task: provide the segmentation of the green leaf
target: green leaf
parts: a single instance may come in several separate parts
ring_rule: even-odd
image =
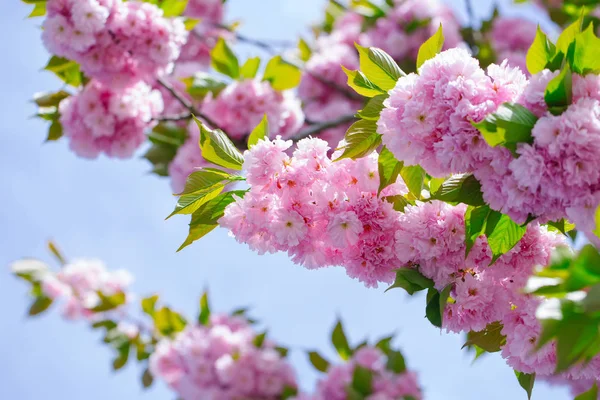
[[[252,148],[259,140],[264,139],[269,139],[269,129],[268,118],[266,113],[260,123],[254,128],[254,129],[251,133],[248,139],[248,148]]]
[[[576,36],[581,32],[583,21],[583,15],[578,20],[573,23],[563,30],[563,31],[557,39],[556,48],[558,52],[561,52],[566,55],[568,52],[569,48],[574,41]]]
[[[188,236],[184,242],[177,251],[180,251],[195,241],[198,240],[213,230],[218,226],[218,221],[224,214],[225,208],[236,200],[236,196],[241,198],[246,192],[244,191],[232,191],[230,192],[222,193],[214,199],[207,202],[196,210],[192,215]]]
[[[80,66],[75,62],[65,58],[53,56],[44,68],[46,70],[52,72],[60,79],[65,83],[74,87],[79,87],[83,82],[83,78],[82,74],[80,70]]]
[[[329,369],[330,363],[317,352],[313,351],[308,353],[310,362],[318,371],[325,372]]]
[[[239,176],[232,175],[222,170],[210,168],[202,168],[201,170],[195,171],[188,176],[183,192],[177,194],[180,196],[188,195],[214,188],[227,182],[240,179]]]
[[[312,55],[312,51],[310,47],[306,41],[304,39],[300,38],[299,40],[298,47],[300,54],[300,59],[305,62],[309,60],[310,59]]]
[[[469,206],[467,209],[465,215],[465,241],[466,247],[465,258],[468,256],[477,238],[485,233],[487,220],[491,211],[488,205],[478,206],[479,207]]]
[[[515,155],[518,143],[532,143],[533,140],[531,132],[537,121],[537,117],[522,105],[514,103],[505,103],[500,106],[496,112],[489,115],[482,121],[473,124],[480,132],[485,140],[490,146],[495,147],[500,145],[506,147]]]
[[[586,30],[575,37],[575,45],[572,58],[574,59],[571,64],[573,72],[581,75],[585,75],[589,73],[596,73],[600,72],[600,39],[595,35],[593,24],[590,24]]]
[[[413,202],[409,200],[405,197],[401,195],[395,195],[393,196],[389,196],[383,197],[383,201],[384,200],[392,204],[395,211],[402,212],[404,212],[405,207],[409,205],[414,205],[414,202]]]
[[[559,75],[552,79],[547,85],[544,97],[546,103],[553,114],[558,115],[562,113],[572,102],[572,72],[567,64],[562,70]]]
[[[366,48],[359,45],[355,44],[360,56],[360,71],[374,84],[385,92],[390,90],[395,87],[399,78],[406,75],[389,55],[382,50],[376,47]]]
[[[357,113],[357,117],[368,120],[372,120],[376,121],[380,118],[380,114],[384,107],[383,102],[387,99],[387,95],[378,95],[371,98],[364,107],[364,108]]]
[[[165,17],[169,18],[170,17],[174,17],[181,16],[188,4],[188,0],[162,0],[160,4],[160,9],[162,9]]]
[[[383,189],[396,182],[400,172],[403,167],[403,163],[397,160],[391,152],[384,146],[381,151],[378,158],[378,171],[379,175],[380,183],[378,191],[378,196]]]
[[[201,121],[194,117],[194,118],[200,129],[200,138],[199,143],[203,158],[212,163],[223,167],[235,170],[241,170],[244,161],[243,156],[223,131],[219,130],[212,130],[206,127]]]
[[[267,333],[266,331],[262,333],[255,336],[253,343],[256,346],[254,347],[260,348],[262,347],[266,338]]]
[[[342,155],[335,160],[336,161],[346,158],[356,159],[366,156],[376,149],[381,143],[381,135],[376,132],[377,126],[375,121],[363,120],[359,120],[352,125],[348,130],[345,137],[346,144],[342,147],[343,151]]]
[[[331,340],[339,355],[343,360],[347,360],[352,356],[352,351],[347,340],[341,321],[338,321],[332,333]]]
[[[594,384],[591,388],[591,389],[577,396],[574,400],[597,400],[598,396],[598,385],[599,384],[595,383]]]
[[[411,194],[417,199],[421,199],[422,195],[421,194],[424,187],[425,179],[426,174],[422,167],[418,165],[412,166],[404,166],[400,172],[403,179]]]
[[[49,128],[48,133],[46,140],[47,141],[55,141],[59,139],[63,136],[63,128],[61,124],[58,120],[54,120],[51,124]]]
[[[463,346],[463,347],[476,346],[484,350],[489,353],[499,352],[506,343],[506,337],[501,332],[504,326],[499,322],[494,322],[487,325],[485,329],[477,332],[471,330],[467,335],[467,340]]]
[[[29,4],[33,4],[34,7],[28,16],[28,18],[43,16],[46,14],[46,0],[23,0],[25,3]]]
[[[251,79],[255,78],[257,73],[260,66],[260,61],[261,63],[260,57],[256,57],[252,58],[249,58],[244,64],[241,68],[240,73],[242,77],[247,79]]]
[[[150,369],[146,368],[143,373],[142,378],[141,376],[142,385],[144,388],[148,388],[152,386],[154,380],[153,376],[149,370]]]
[[[396,288],[402,288],[406,290],[410,296],[416,292],[421,291],[427,289],[433,288],[434,284],[433,280],[427,278],[421,274],[418,270],[411,268],[401,268],[396,271],[396,278],[394,283],[386,291]]]
[[[598,346],[599,333],[598,326],[598,321],[582,314],[565,315],[563,308],[563,320],[561,323],[556,335],[556,344],[557,360],[556,373],[565,371],[572,366],[589,358],[587,353],[593,350],[593,355],[600,350]]]
[[[284,347],[278,346],[279,347],[275,347],[275,349],[279,354],[282,358],[288,357],[287,356],[289,352],[289,349],[288,349]]]
[[[518,243],[526,232],[527,228],[517,224],[508,216],[495,211],[491,211],[487,219],[485,231],[489,247],[492,251],[493,255],[492,263],[494,263],[499,257],[508,252]]]
[[[208,325],[210,320],[210,315],[211,313],[209,304],[208,299],[208,293],[204,292],[200,300],[200,312],[198,318],[198,322],[202,325]]]
[[[576,291],[593,286],[600,283],[600,255],[597,249],[592,245],[588,244],[582,248],[570,264],[569,269],[569,274],[564,283],[565,290],[569,292]]]
[[[215,79],[211,76],[205,73],[196,73],[193,77],[182,79],[185,84],[187,93],[196,99],[203,99],[208,93],[212,93],[213,96],[217,96],[227,85],[223,82],[219,81]]]
[[[387,93],[367,78],[365,74],[360,71],[353,71],[346,68],[342,65],[342,69],[348,77],[347,84],[359,94],[366,97],[373,97],[383,95]]]
[[[286,400],[297,396],[299,390],[295,387],[291,387],[293,386],[286,385],[283,390],[281,394],[281,400]]]
[[[156,330],[160,333],[165,336],[171,336],[176,333],[183,331],[187,323],[183,316],[167,307],[163,307],[156,311],[154,315],[154,325]]]
[[[435,34],[426,41],[419,49],[417,59],[417,69],[419,69],[426,61],[435,57],[442,49],[444,44],[445,38],[443,32],[442,24],[441,23],[438,29]]]
[[[351,385],[354,390],[359,393],[363,396],[368,396],[372,393],[373,389],[373,372],[370,370],[359,365],[356,365],[354,369]]]
[[[141,307],[143,312],[152,317],[154,316],[156,304],[159,298],[159,296],[155,294],[155,295],[150,296],[142,299],[141,302]]]
[[[268,81],[275,90],[283,91],[295,88],[300,82],[302,74],[301,70],[296,66],[284,61],[281,56],[274,56],[268,63],[265,69],[263,77],[263,81]]]
[[[402,353],[398,351],[390,351],[387,355],[388,359],[386,365],[386,369],[395,373],[398,374],[404,373],[407,369],[404,357]]]
[[[59,264],[64,265],[68,262],[67,261],[58,247],[53,241],[48,241],[47,246],[49,250],[51,253],[59,263]]]
[[[240,75],[239,61],[231,49],[223,38],[219,38],[217,43],[211,52],[212,65],[215,70],[234,79],[238,79]]]
[[[527,68],[530,74],[534,75],[544,70],[551,61],[556,52],[556,48],[552,42],[548,39],[546,35],[541,29],[538,24],[535,40],[527,52],[526,61]]]
[[[440,309],[440,305],[441,297],[439,292],[434,288],[430,288],[428,291],[426,309],[426,317],[435,327],[442,328],[442,310]]]
[[[193,213],[206,203],[218,197],[224,189],[225,185],[224,183],[218,183],[205,189],[196,191],[190,194],[182,195],[178,200],[175,209],[166,219],[168,219],[175,215],[182,214],[191,214]]]
[[[61,90],[60,91],[47,93],[38,93],[34,96],[33,100],[38,106],[43,107],[58,107],[58,106],[62,100],[69,97],[71,93]]]
[[[131,345],[129,342],[123,342],[117,349],[118,353],[117,357],[113,361],[113,370],[119,370],[124,367],[127,363],[129,356]]]
[[[441,200],[447,202],[451,202],[462,203],[473,206],[480,206],[485,204],[481,190],[481,186],[478,180],[471,174],[461,174],[459,175],[455,175],[444,181],[437,191],[432,195],[432,199]]]
[[[52,299],[44,295],[39,295],[41,296],[36,297],[34,301],[29,308],[28,315],[35,316],[40,314],[48,309],[51,305],[53,301]]]
[[[185,27],[186,31],[192,31],[201,21],[201,19],[191,18],[186,17],[183,22]]]
[[[89,309],[94,312],[104,312],[113,310],[126,303],[126,294],[123,292],[119,292],[115,294],[110,295],[106,295],[101,292],[97,292],[99,299],[99,303],[92,308]]]
[[[514,370],[515,374],[521,387],[525,390],[528,396],[528,399],[531,400],[532,393],[533,389],[535,383],[536,375],[535,373],[529,374],[521,372]]]

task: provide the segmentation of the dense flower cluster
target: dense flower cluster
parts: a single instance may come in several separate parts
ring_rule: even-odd
[[[533,42],[536,35],[537,25],[531,21],[521,18],[499,17],[494,20],[490,37],[493,50],[496,54],[496,59],[500,62],[506,59],[511,67],[520,67],[522,72],[527,73],[526,60],[526,56],[529,48]]]
[[[81,259],[69,263],[62,267],[60,271],[55,274],[49,273],[44,275],[41,284],[43,294],[54,300],[65,300],[63,313],[68,319],[91,318],[98,313],[90,310],[100,304],[99,292],[106,296],[111,296],[119,293],[123,293],[130,297],[127,291],[129,286],[133,280],[132,276],[125,270],[108,271],[102,261]]]
[[[188,125],[187,129],[188,133],[188,137],[183,145],[177,149],[177,153],[169,165],[169,175],[171,179],[171,187],[175,193],[181,193],[184,189],[187,178],[191,173],[200,168],[209,166],[209,164],[202,156],[199,145],[199,141],[200,133],[198,125],[195,121],[191,121]]]
[[[208,326],[198,325],[189,326],[173,340],[165,339],[158,343],[156,350],[150,358],[150,369],[153,375],[163,380],[184,400],[208,399],[217,400],[250,398],[257,399],[279,399],[285,388],[296,388],[296,381],[293,369],[279,353],[272,342],[266,340],[258,347],[256,343],[257,334],[244,318],[219,315],[212,315]]]
[[[80,156],[88,158],[95,158],[101,153],[105,153],[109,157],[122,158],[130,157],[145,140],[145,130],[152,126],[152,118],[157,116],[162,111],[163,103],[159,92],[151,89],[145,84],[141,82],[123,89],[113,89],[97,81],[90,81],[80,93],[64,100],[60,104],[60,121],[63,127],[64,135],[69,138],[71,149]]]
[[[71,59],[79,63],[86,75],[108,83],[113,87],[117,85],[124,86],[142,80],[151,81],[159,74],[169,70],[179,55],[181,46],[185,43],[187,33],[182,20],[164,18],[162,12],[157,6],[138,1],[104,0],[48,0],[47,5],[47,17],[44,23],[43,41],[51,53]]]
[[[380,349],[367,346],[359,349],[346,363],[329,367],[326,377],[318,381],[315,395],[299,397],[304,400],[348,400],[348,387],[351,387],[355,369],[359,366],[373,373],[372,384],[372,392],[364,399],[371,400],[391,400],[408,398],[420,400],[422,396],[415,373],[407,370],[400,373],[394,372],[386,367],[388,359]]]
[[[600,178],[598,161],[600,154],[600,81],[597,75],[573,76],[573,103],[559,116],[548,112],[544,99],[545,86],[558,73],[545,70],[534,76],[528,82],[520,71],[503,66],[491,65],[486,76],[475,60],[462,50],[448,50],[423,65],[419,74],[401,78],[386,102],[379,123],[384,142],[397,158],[408,164],[419,164],[436,177],[462,172],[472,172],[481,183],[484,198],[494,209],[502,211],[521,224],[530,216],[538,217],[542,223],[567,217],[575,221],[585,233],[593,231],[593,214],[600,200]],[[532,131],[532,144],[521,143],[517,149],[518,159],[503,147],[490,147],[470,121],[479,121],[506,101],[516,101],[527,107],[539,118]]]
[[[441,24],[444,30],[446,49],[458,46],[462,41],[460,30],[460,25],[456,18],[452,9],[437,0],[395,0],[395,4],[385,17],[380,18],[376,21],[375,26],[367,30],[360,37],[361,44],[368,47],[380,47],[398,61],[416,60],[420,46],[437,31]]]
[[[486,165],[493,168],[498,159],[510,157],[508,150],[501,148],[491,148],[471,122],[482,120],[504,102],[513,101],[521,94],[527,83],[526,77],[517,69],[511,69],[506,64],[489,66],[487,73],[479,67],[478,61],[470,56],[466,50],[456,48],[445,51],[424,63],[417,74],[411,74],[400,79],[384,103],[385,107],[378,122],[378,132],[383,133],[383,141],[396,157],[409,165],[419,164],[430,174],[437,177],[445,177],[452,173],[470,172]]]
[[[216,96],[209,94],[204,101],[201,107],[203,113],[218,125],[216,128],[222,129],[234,140],[242,139],[252,131],[260,122],[265,114],[268,118],[271,135],[280,135],[286,138],[293,136],[301,127],[304,122],[304,116],[299,102],[292,92],[288,91],[281,92],[274,90],[268,82],[261,82],[257,80],[245,80],[238,82],[234,82],[228,86]]]
[[[329,148],[324,140],[316,139],[302,139],[290,158],[286,152],[293,143],[279,139],[272,141],[261,141],[244,155],[248,182],[251,186],[250,192],[227,208],[219,224],[230,229],[238,241],[247,243],[254,249],[261,252],[287,251],[296,262],[311,268],[340,265],[344,266],[349,275],[362,281],[368,286],[377,286],[378,282],[391,282],[398,264],[396,256],[392,250],[394,238],[389,233],[398,229],[398,213],[394,211],[391,204],[377,197],[379,183],[377,154],[356,161],[345,159],[334,163],[327,155]],[[401,181],[385,189],[384,195],[404,194],[408,191]]]

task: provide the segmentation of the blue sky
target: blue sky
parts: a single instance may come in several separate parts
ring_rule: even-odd
[[[40,42],[39,20],[24,20],[29,8],[16,0],[3,0],[0,5],[0,54],[5,54],[0,65],[2,124],[0,128],[0,180],[3,190],[0,211],[0,314],[3,318],[0,333],[0,399],[96,400],[113,399],[173,400],[176,396],[160,383],[144,392],[137,383],[141,371],[134,365],[117,374],[110,371],[111,351],[100,344],[100,337],[82,324],[65,322],[54,312],[33,320],[25,317],[28,302],[25,285],[10,276],[6,265],[25,255],[49,260],[44,244],[52,237],[69,257],[99,257],[111,268],[126,268],[136,276],[134,290],[143,295],[157,291],[172,307],[192,315],[204,286],[210,288],[213,309],[227,311],[249,304],[254,316],[268,324],[270,335],[293,349],[292,356],[303,386],[310,389],[316,377],[301,350],[316,349],[334,359],[327,337],[337,315],[341,316],[355,344],[365,337],[375,339],[394,331],[411,369],[417,370],[428,400],[526,399],[513,374],[498,355],[487,356],[471,366],[471,355],[461,351],[462,336],[442,334],[424,319],[424,298],[410,298],[401,292],[366,289],[363,285],[346,277],[342,269],[309,271],[292,264],[285,255],[258,256],[228,237],[224,230],[218,230],[181,253],[174,253],[186,234],[187,218],[164,220],[175,204],[167,182],[147,173],[149,166],[139,158],[119,162],[102,158],[93,162],[79,159],[69,151],[64,141],[44,145],[46,125],[28,117],[35,112],[29,100],[34,92],[59,88],[59,83],[50,74],[40,72],[48,57]],[[256,37],[291,40],[304,31],[306,24],[319,18],[324,0],[230,0],[230,19],[244,19],[243,32]],[[534,391],[534,399],[568,400],[567,391],[540,385]],[[477,8],[488,9],[488,2],[477,1]],[[462,13],[462,1],[454,1]],[[243,49],[249,56],[254,50]],[[532,14],[522,9],[516,12]]]

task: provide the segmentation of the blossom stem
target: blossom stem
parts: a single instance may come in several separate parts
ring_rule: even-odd
[[[333,128],[348,122],[354,121],[355,117],[353,114],[349,114],[340,117],[334,120],[316,124],[311,126],[304,130],[300,132],[292,138],[293,141],[297,141],[319,133],[327,129]]]

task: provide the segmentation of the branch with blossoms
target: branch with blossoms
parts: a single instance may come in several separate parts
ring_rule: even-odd
[[[313,394],[299,392],[296,372],[287,359],[288,349],[277,345],[265,332],[259,333],[255,322],[247,316],[247,310],[242,308],[229,314],[212,312],[206,291],[200,298],[200,309],[196,318],[191,321],[168,307],[159,305],[159,295],[154,295],[140,299],[139,317],[132,309],[135,295],[128,291],[132,278],[125,270],[109,271],[101,261],[86,259],[67,261],[51,242],[49,247],[60,263],[60,269],[55,271],[41,261],[29,259],[17,260],[11,267],[13,273],[31,285],[34,301],[29,311],[30,316],[41,315],[55,303],[62,303],[62,313],[65,319],[87,321],[93,329],[105,330],[104,341],[117,352],[112,366],[115,371],[123,368],[134,356],[142,366],[141,385],[148,389],[156,379],[163,381],[183,400],[212,397],[227,398],[249,398],[265,400],[304,399],[344,399],[348,396],[397,398],[405,400],[419,400],[423,397],[416,374],[408,369],[403,354],[392,347],[393,336],[388,336],[371,345],[366,341],[354,347],[350,345],[341,322],[337,322],[331,336],[333,344],[343,363],[335,365],[315,351],[308,352],[308,361],[322,374]]]

